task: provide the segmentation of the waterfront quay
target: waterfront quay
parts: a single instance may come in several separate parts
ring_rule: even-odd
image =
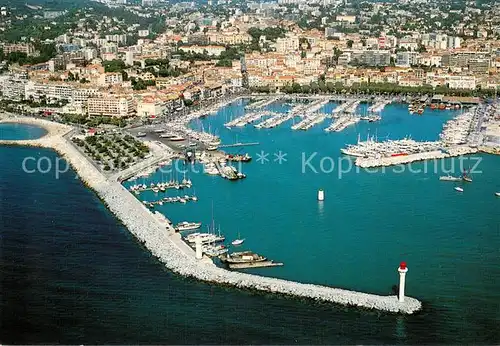
[[[17,119],[16,122],[33,124],[47,128],[49,132],[46,136],[36,140],[12,141],[0,141],[0,144],[11,145],[39,146],[54,149],[69,162],[85,184],[94,190],[106,205],[139,241],[170,270],[181,275],[195,278],[203,281],[232,286],[237,288],[261,291],[368,309],[372,309],[396,313],[413,314],[422,308],[421,301],[407,296],[403,301],[399,301],[397,296],[384,296],[352,291],[312,284],[308,284],[232,271],[217,267],[209,260],[205,258],[201,260],[196,260],[193,250],[181,240],[180,235],[176,234],[172,226],[163,222],[151,212],[120,183],[125,177],[119,174],[110,178],[105,176],[80,153],[63,135],[71,131],[70,127],[42,120],[32,119]],[[126,174],[136,174],[132,166]]]

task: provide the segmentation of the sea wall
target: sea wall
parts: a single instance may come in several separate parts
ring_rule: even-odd
[[[165,229],[165,225],[160,222],[144,205],[131,194],[117,181],[106,179],[63,135],[71,129],[66,126],[61,127],[52,123],[47,125],[49,132],[47,136],[37,140],[15,141],[0,141],[0,145],[11,144],[46,147],[54,149],[66,159],[78,174],[84,183],[94,190],[107,206],[135,237],[141,241],[151,252],[172,271],[181,275],[198,279],[203,281],[232,286],[242,289],[247,289],[268,292],[338,304],[397,313],[411,314],[421,309],[422,305],[418,300],[407,296],[404,302],[400,303],[396,296],[383,296],[351,291],[312,284],[308,284],[232,271],[217,267],[210,263],[196,260],[194,256],[181,248],[186,244],[181,244],[178,235]],[[44,124],[30,119],[29,123],[44,126]]]

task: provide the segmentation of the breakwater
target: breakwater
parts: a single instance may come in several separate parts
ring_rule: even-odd
[[[192,250],[183,243],[170,226],[166,226],[161,222],[139,201],[132,195],[115,179],[108,179],[101,173],[63,136],[71,130],[71,127],[34,119],[18,119],[21,124],[24,120],[33,122],[48,129],[48,135],[38,140],[12,141],[0,141],[0,144],[11,144],[46,147],[54,149],[59,153],[69,162],[85,184],[94,190],[106,205],[129,230],[138,239],[162,262],[172,271],[181,275],[192,277],[204,281],[233,286],[242,289],[248,289],[274,293],[357,307],[400,313],[411,314],[421,309],[421,303],[416,299],[407,297],[404,302],[398,302],[397,296],[383,296],[351,291],[318,285],[301,283],[285,280],[229,271],[215,266],[212,262],[204,260],[196,261]]]

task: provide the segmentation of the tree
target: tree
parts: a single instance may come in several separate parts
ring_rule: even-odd
[[[352,48],[354,42],[352,40],[348,40],[347,42],[347,46],[348,48]]]
[[[126,67],[125,62],[121,60],[117,59],[115,59],[110,61],[106,61],[103,63],[104,69],[105,67],[105,72],[122,72]]]

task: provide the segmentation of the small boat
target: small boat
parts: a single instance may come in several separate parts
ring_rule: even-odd
[[[495,192],[495,195],[498,197],[500,197],[500,192]]]
[[[183,141],[186,139],[180,136],[175,136],[171,138],[168,140],[173,141]]]
[[[449,175],[447,176],[440,176],[439,180],[442,181],[460,181],[463,179],[460,177],[456,177]]]
[[[238,246],[242,244],[245,240],[246,239],[240,239],[240,235],[238,232],[238,238],[230,243],[234,246]]]
[[[249,263],[262,262],[267,260],[267,258],[257,254],[250,251],[247,251],[243,252],[238,252],[230,254],[229,253],[219,259],[224,263],[234,264],[239,263]]]
[[[464,191],[463,188],[459,187],[455,187],[454,189],[459,192],[463,192]]]
[[[209,146],[205,149],[208,151],[214,151],[218,149],[218,147],[216,146]]]
[[[463,181],[468,182],[472,182],[472,178],[469,174],[470,170],[470,167],[468,171],[466,171],[464,170],[462,177]]]
[[[176,225],[174,228],[177,231],[184,231],[197,229],[201,227],[201,223],[191,222],[183,221]]]

